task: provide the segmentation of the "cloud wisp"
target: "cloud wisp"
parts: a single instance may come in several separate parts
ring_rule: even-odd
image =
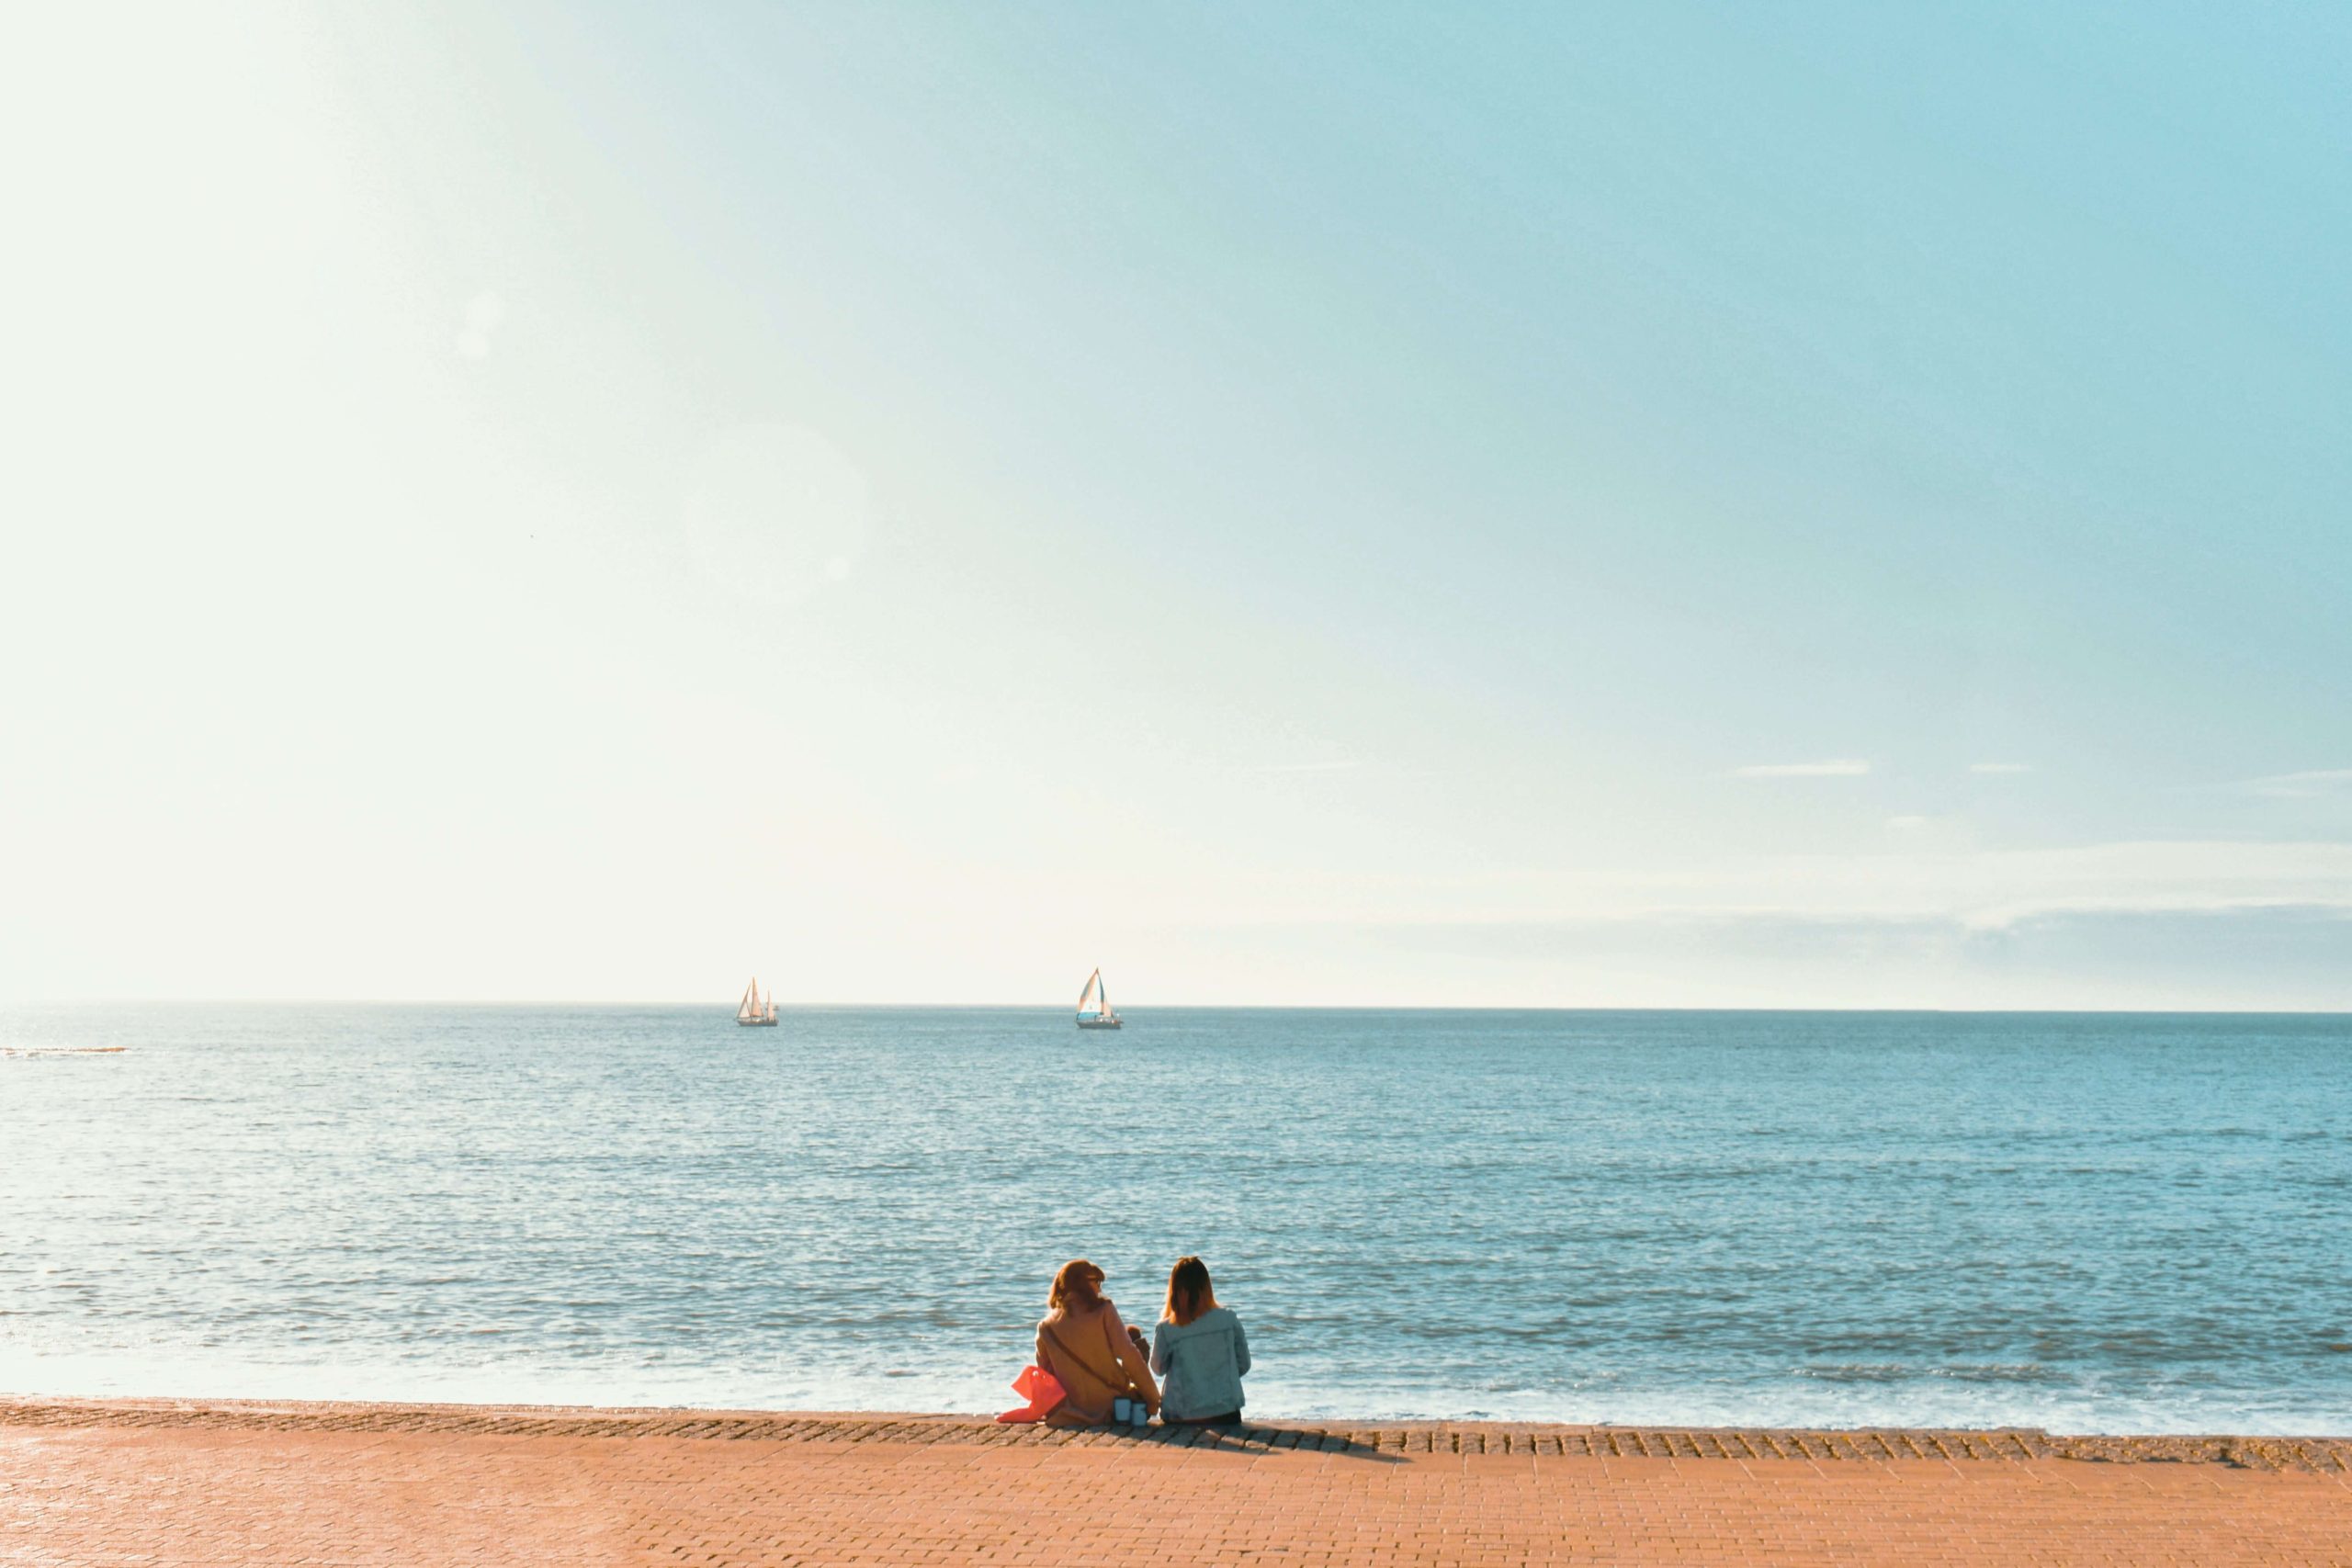
[[[1844,922],[1936,920],[1973,930],[1999,930],[2030,919],[2063,914],[2231,912],[2276,908],[2334,911],[2352,919],[2352,840],[2267,841],[2186,840],[2115,841],[2049,848],[1987,850],[1913,842],[1892,853],[1883,843],[1858,852],[1736,856],[1673,870],[1629,868],[1425,881],[1351,882],[1342,899],[1311,898],[1302,905],[1294,881],[1269,882],[1260,917],[1278,925],[1347,918],[1400,924],[1489,924],[1767,919]],[[1885,818],[1885,828],[1900,835],[1935,827],[1935,818],[1908,815]],[[1213,921],[1215,906],[1204,904],[1199,919]]]
[[[1242,772],[1261,773],[1332,773],[1356,770],[1361,766],[1360,762],[1349,760],[1255,764],[1242,768]]]
[[[2243,782],[2240,787],[2253,794],[2271,798],[2296,799],[2318,798],[2337,794],[2352,794],[2352,769],[2306,771],[2256,778]]]
[[[1745,765],[1731,770],[1731,776],[1744,778],[1787,778],[1858,776],[1868,774],[1871,768],[1871,761],[1863,759],[1832,759],[1815,761]]]

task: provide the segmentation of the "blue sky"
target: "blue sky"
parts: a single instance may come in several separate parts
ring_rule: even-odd
[[[0,479],[14,584],[0,653],[19,672],[0,750],[0,993],[730,998],[755,968],[787,999],[1054,1000],[1100,962],[1136,1002],[2342,1007],[2352,1004],[2352,316],[2341,261],[2352,249],[2352,21],[2335,9],[1614,7],[1505,17],[1374,7],[422,7],[16,18],[6,129],[42,152],[8,271],[22,461]]]

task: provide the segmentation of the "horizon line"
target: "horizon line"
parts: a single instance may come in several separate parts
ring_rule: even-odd
[[[1192,1011],[1305,1012],[1773,1014],[2015,1016],[2203,1016],[2352,1018],[2352,1008],[2301,1007],[2038,1007],[1804,1004],[1702,1005],[1615,1004],[1283,1003],[1192,1001],[1146,1005],[1142,1013]],[[339,1007],[540,1009],[580,1011],[664,1009],[732,1014],[728,1003],[658,998],[586,1000],[524,998],[435,998],[164,997],[133,998],[75,997],[0,999],[0,1012],[21,1009],[106,1007]],[[1069,1004],[999,1001],[777,1000],[779,1013],[854,1010],[983,1010],[1056,1014],[1069,1010]],[[1132,1021],[1136,1014],[1124,1010],[1121,1017]]]

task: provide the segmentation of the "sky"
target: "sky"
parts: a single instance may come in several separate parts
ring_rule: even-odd
[[[1756,6],[255,5],[17,8],[0,23],[0,130],[12,148],[0,294],[0,998],[335,998],[731,1001],[756,972],[782,1002],[1062,1002],[1099,963],[1123,1011],[1160,1004],[2346,1009],[2352,996],[2352,13],[2332,6]]]

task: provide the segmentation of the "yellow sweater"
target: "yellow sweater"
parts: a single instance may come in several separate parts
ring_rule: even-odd
[[[1115,1307],[1107,1301],[1092,1313],[1055,1309],[1039,1324],[1036,1336],[1036,1363],[1054,1375],[1067,1392],[1068,1399],[1046,1416],[1048,1424],[1058,1426],[1098,1425],[1112,1420],[1114,1400],[1121,1396],[1142,1399],[1148,1410],[1157,1413],[1160,1400],[1144,1352],[1131,1341]]]

